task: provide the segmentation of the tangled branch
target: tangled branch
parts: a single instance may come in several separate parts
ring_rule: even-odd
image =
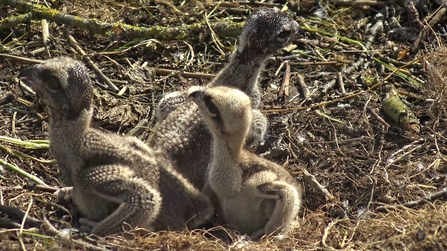
[[[66,14],[54,9],[48,8],[42,5],[34,4],[19,0],[0,0],[0,5],[10,5],[18,10],[28,14],[13,17],[0,21],[0,29],[10,28],[20,22],[27,22],[31,20],[39,20],[43,19],[83,29],[93,34],[97,34],[104,35],[108,37],[115,37],[155,39],[162,41],[193,39],[197,39],[200,33],[204,32],[208,33],[211,28],[217,35],[225,37],[235,37],[240,34],[243,24],[230,21],[218,21],[210,24],[209,26],[204,22],[187,25],[185,24],[175,27],[169,27],[159,26],[145,27],[137,26],[121,23],[108,23],[92,18],[84,18],[77,16]]]

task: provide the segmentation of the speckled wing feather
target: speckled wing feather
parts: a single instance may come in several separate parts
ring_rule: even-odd
[[[209,169],[206,186],[204,190],[208,193],[209,186],[218,199],[218,209],[226,225],[235,228],[241,233],[250,235],[251,238],[259,238],[265,235],[285,234],[289,231],[301,207],[302,190],[293,177],[283,168],[277,164],[262,158],[244,149],[243,145],[252,122],[253,114],[249,97],[238,89],[220,86],[194,92],[190,95],[196,104],[206,124],[212,133],[213,137],[213,157]]]
[[[271,54],[285,46],[300,33],[300,27],[294,20],[275,9],[267,8],[258,8],[249,18],[243,28],[239,41],[238,47],[231,56],[228,64],[220,71],[218,75],[208,86],[233,86],[245,92],[252,100],[253,108],[257,108],[261,102],[261,94],[257,82],[266,60]],[[210,153],[212,138],[196,108],[189,100],[181,104],[174,102],[175,109],[163,109],[170,112],[160,117],[167,117],[160,122],[150,144],[161,153],[165,158],[170,160],[175,168],[198,188],[202,189],[205,183],[207,174],[207,167],[211,158]],[[262,141],[267,127],[267,120],[263,114],[257,111],[257,116],[254,121],[252,132],[253,141],[258,142]],[[162,102],[160,106],[165,107],[170,105]],[[184,98],[184,93],[179,95]]]
[[[91,228],[91,232],[101,236],[121,232],[123,223],[128,223],[132,227],[140,226],[153,230],[181,230],[186,226],[193,228],[209,219],[212,215],[214,210],[208,198],[191,184],[172,167],[171,163],[135,137],[125,137],[103,130],[91,128],[93,87],[86,67],[79,61],[66,57],[48,59],[45,63],[26,68],[19,75],[19,79],[31,87],[44,102],[50,113],[49,134],[51,150],[63,174],[64,183],[73,185],[72,199],[77,208],[85,218],[80,219],[85,228]]]

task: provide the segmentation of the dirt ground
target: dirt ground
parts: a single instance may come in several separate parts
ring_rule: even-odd
[[[366,4],[344,3],[340,1],[295,1],[285,5],[285,1],[250,2],[186,1],[76,1],[54,0],[39,3],[68,14],[112,23],[123,22],[129,25],[175,27],[205,22],[228,21],[240,23],[258,6],[276,6],[295,18],[307,33],[304,38],[278,52],[269,60],[260,80],[263,91],[263,111],[269,119],[268,140],[253,151],[285,166],[305,187],[304,206],[293,233],[280,240],[268,238],[255,242],[226,229],[230,238],[220,239],[210,226],[192,231],[148,233],[143,230],[131,231],[136,237],[130,240],[117,235],[104,238],[88,237],[82,234],[63,235],[66,228],[79,226],[76,217],[71,217],[63,205],[59,205],[51,190],[42,187],[5,167],[0,166],[0,205],[13,206],[40,220],[45,220],[59,230],[49,230],[48,224],[37,227],[0,212],[0,250],[259,250],[447,250],[447,196],[446,75],[447,71],[446,20],[444,16],[428,24],[439,13],[446,10],[435,1],[424,0],[414,1],[414,7],[406,1],[395,1],[394,5],[371,1]],[[215,74],[224,66],[237,40],[235,36],[213,35],[207,28],[182,40],[144,39],[115,35],[99,35],[92,31],[48,20],[49,36],[47,44],[43,43],[41,22],[36,19],[5,28],[0,21],[0,135],[23,140],[47,139],[48,115],[41,101],[19,87],[16,77],[20,70],[31,64],[28,59],[43,59],[66,54],[88,63],[87,56],[123,92],[119,94],[108,89],[105,83],[89,65],[95,84],[95,114],[93,125],[122,134],[132,133],[145,140],[153,133],[155,105],[165,93],[208,82],[211,76],[198,73]],[[60,187],[57,167],[47,149],[28,149],[0,140],[0,159],[17,166],[55,188]],[[3,19],[28,12],[12,7],[0,1],[0,15]],[[393,97],[402,102],[389,115],[386,104]],[[69,33],[85,52],[84,58],[68,39]],[[134,130],[138,123],[147,120],[142,130]],[[427,34],[416,47],[421,32]],[[397,110],[398,120],[392,119]]]

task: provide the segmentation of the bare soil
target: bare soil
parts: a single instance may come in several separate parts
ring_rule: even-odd
[[[0,212],[0,250],[57,250],[61,249],[94,250],[92,246],[83,246],[74,241],[81,241],[102,249],[121,250],[441,250],[447,250],[447,193],[442,193],[434,200],[423,200],[425,196],[447,189],[446,142],[446,63],[445,18],[441,18],[423,41],[417,53],[406,53],[420,34],[414,14],[402,0],[387,6],[350,5],[340,6],[334,1],[314,1],[289,2],[287,12],[306,28],[306,37],[274,55],[268,62],[260,80],[263,91],[263,109],[270,122],[267,142],[253,150],[265,157],[284,165],[305,187],[304,207],[299,217],[299,224],[290,235],[279,241],[269,237],[255,243],[234,232],[211,224],[193,231],[149,233],[143,230],[131,231],[136,237],[129,240],[117,235],[105,238],[95,238],[76,233],[67,241],[45,229],[7,227],[3,221],[10,219],[21,225],[21,221]],[[39,100],[20,88],[16,77],[20,70],[31,64],[24,59],[45,59],[61,55],[68,55],[87,62],[68,42],[66,32],[74,37],[79,45],[106,76],[120,89],[127,87],[122,96],[112,92],[89,66],[95,85],[95,114],[93,126],[126,135],[144,118],[150,122],[136,135],[145,141],[153,132],[155,106],[165,93],[207,83],[210,79],[197,76],[185,77],[182,72],[215,74],[225,65],[238,37],[212,37],[205,31],[192,39],[181,41],[142,40],[120,37],[107,37],[77,28],[49,21],[49,43],[45,46],[42,41],[41,21],[31,21],[6,29],[0,28],[0,99],[12,94],[15,99],[0,103],[0,135],[24,140],[47,139],[48,114]],[[229,20],[242,23],[255,7],[261,5],[283,7],[285,1],[259,3],[199,1],[59,1],[47,1],[49,7],[84,18],[96,18],[106,22],[121,22],[149,27],[155,25],[171,27],[205,21]],[[71,218],[66,205],[59,205],[52,192],[43,190],[17,173],[0,166],[0,205],[14,206],[41,220],[45,216],[57,230],[78,226],[76,215]],[[22,152],[41,160],[53,160],[48,150],[30,150],[0,141],[0,158],[40,178],[49,186],[60,187],[57,165],[36,160],[25,156],[17,157],[14,151]],[[393,85],[417,119],[418,130],[411,130],[388,117],[381,106]],[[414,1],[421,20],[427,20],[440,6],[436,1]],[[10,6],[0,5],[0,17],[5,18],[23,13]],[[307,178],[302,177],[306,169],[329,192],[326,196]],[[417,85],[373,58],[379,59],[422,85]],[[382,19],[384,27],[371,39],[371,30]],[[305,99],[304,88],[298,82],[301,75],[311,95]],[[290,81],[283,83],[286,65],[290,64]],[[154,68],[177,70],[170,74],[162,74]],[[230,238],[219,238],[224,230]],[[368,53],[363,46],[369,38]],[[279,92],[283,84],[287,93]],[[393,27],[393,20],[402,27]],[[8,55],[19,56],[23,59],[12,58]]]

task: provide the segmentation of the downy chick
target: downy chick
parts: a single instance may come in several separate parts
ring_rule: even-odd
[[[221,86],[194,91],[190,94],[190,98],[196,103],[205,122],[213,136],[213,157],[210,167],[205,191],[208,185],[217,196],[221,212],[226,224],[235,228],[242,233],[248,235],[252,238],[258,238],[264,235],[286,234],[295,220],[301,206],[302,188],[292,176],[282,167],[277,164],[262,158],[244,149],[244,142],[248,134],[253,115],[249,97],[238,89]]]
[[[300,36],[301,29],[297,22],[275,9],[269,8],[259,8],[253,12],[246,22],[239,38],[239,45],[232,55],[228,64],[208,86],[232,86],[238,88],[247,94],[252,100],[252,107],[256,109],[261,101],[261,95],[257,82],[261,71],[264,67],[265,62],[270,55],[287,45],[294,39]],[[174,94],[168,96],[166,100],[161,102],[158,108],[159,117],[162,121],[158,126],[157,130],[150,143],[154,148],[158,150],[167,158],[173,160],[173,167],[177,170],[196,187],[201,189],[206,182],[207,168],[210,161],[210,146],[212,138],[201,117],[196,106],[190,101],[185,101],[187,97],[187,92],[178,92],[178,95]],[[267,126],[267,118],[258,110],[253,110],[254,116],[249,140],[255,144],[263,141]]]
[[[86,218],[81,218],[80,223],[91,230],[93,234],[104,236],[121,231],[124,221],[134,227],[138,226],[153,230],[181,230],[186,226],[190,228],[196,227],[211,217],[214,211],[208,198],[193,186],[170,166],[170,162],[160,157],[144,143],[133,137],[125,137],[91,127],[93,88],[86,66],[78,61],[68,57],[57,57],[27,68],[20,72],[19,79],[32,88],[44,102],[50,114],[49,131],[50,149],[58,164],[64,185],[73,186],[72,199],[76,207]]]

